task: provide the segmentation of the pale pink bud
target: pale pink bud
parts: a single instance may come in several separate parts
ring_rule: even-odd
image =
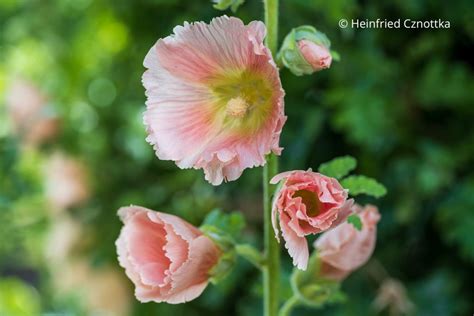
[[[376,239],[376,225],[380,218],[380,215],[376,206],[368,205],[362,209],[358,205],[354,205],[355,212],[359,214],[363,225],[361,231],[357,230],[353,225],[346,222],[327,232],[317,239],[314,245],[322,262],[320,276],[324,278],[340,281],[347,277],[350,273],[366,263],[372,254],[375,247]]]
[[[157,212],[138,206],[122,207],[118,213],[124,224],[119,237],[116,242],[119,264],[124,267],[127,275],[135,285],[135,297],[142,302],[166,302],[172,304],[183,303],[197,298],[207,286],[210,277],[209,272],[218,262],[221,252],[211,239],[205,236],[201,231],[185,221],[173,215]]]
[[[331,54],[328,49],[324,45],[320,45],[316,44],[311,41],[303,39],[297,42],[299,48],[301,53],[306,61],[313,67],[314,71],[318,71],[329,68],[331,64],[332,60]]]

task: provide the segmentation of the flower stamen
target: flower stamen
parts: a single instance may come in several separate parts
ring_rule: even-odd
[[[249,107],[249,105],[246,101],[246,100],[241,97],[231,98],[227,103],[226,108],[226,113],[231,116],[237,118],[243,118],[246,114]]]

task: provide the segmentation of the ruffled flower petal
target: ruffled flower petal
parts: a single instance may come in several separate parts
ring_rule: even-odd
[[[296,170],[282,173],[272,178],[270,182],[274,184],[281,182],[280,188],[275,196],[272,208],[272,223],[277,239],[280,227],[287,248],[297,267],[301,269],[306,269],[308,258],[308,247],[304,236],[319,233],[334,227],[344,221],[350,213],[353,200],[347,200],[347,191],[343,189],[337,180],[309,170],[305,171]]]
[[[223,181],[231,181],[239,178],[244,169],[265,164],[265,155],[272,151],[277,154],[282,151],[278,144],[282,127],[286,119],[283,110],[283,93],[277,69],[270,52],[264,45],[265,27],[262,22],[253,22],[246,26],[237,18],[223,16],[212,20],[209,24],[198,22],[176,27],[173,35],[159,40],[151,49],[145,58],[144,65],[148,69],[143,76],[143,83],[146,89],[147,101],[147,109],[144,115],[144,120],[148,133],[147,141],[153,145],[157,155],[161,159],[175,161],[180,168],[204,169],[206,179],[216,186]]]

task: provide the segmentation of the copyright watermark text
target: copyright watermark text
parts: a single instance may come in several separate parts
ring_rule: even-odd
[[[351,20],[344,19],[340,19],[338,24],[340,28],[349,28],[347,27],[358,29],[398,29],[402,28],[409,29],[450,29],[450,21],[440,20],[442,19],[428,20],[419,20],[403,19],[391,20],[383,19],[369,20],[349,19]]]

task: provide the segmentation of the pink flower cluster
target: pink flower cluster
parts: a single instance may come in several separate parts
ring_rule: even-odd
[[[347,199],[347,190],[343,189],[337,180],[311,171],[301,171],[297,170],[279,174],[270,181],[274,184],[281,182],[280,187],[274,198],[272,213],[272,222],[278,241],[280,228],[285,242],[285,246],[293,260],[294,265],[303,270],[307,268],[309,252],[305,236],[326,231],[315,243],[319,256],[324,263],[321,273],[329,278],[340,280],[367,261],[371,255],[375,246],[376,234],[376,224],[381,216],[375,206],[368,206],[363,209],[351,199]],[[359,233],[352,225],[345,222],[349,214],[359,214],[363,227]]]
[[[149,51],[143,63],[147,69],[143,76],[147,99],[144,120],[148,134],[147,141],[152,144],[159,158],[173,161],[181,168],[203,169],[207,180],[214,185],[239,178],[244,169],[266,164],[265,156],[270,153],[280,154],[279,138],[285,121],[283,95],[278,70],[270,52],[263,42],[266,30],[262,22],[254,21],[247,25],[237,18],[223,16],[212,20],[209,24],[198,22],[176,27],[173,35],[160,39]],[[309,254],[306,236],[326,232],[314,243],[322,263],[320,274],[328,279],[341,280],[368,260],[374,249],[376,237],[376,225],[380,217],[376,207],[370,206],[363,209],[348,198],[348,193],[336,179],[315,172],[296,170],[279,174],[270,181],[274,184],[281,183],[273,201],[272,222],[277,240],[281,233],[294,264],[300,269],[307,269]],[[116,244],[120,264],[135,285],[135,296],[141,301],[180,303],[195,299],[206,288],[213,269],[219,262],[223,251],[216,243],[190,224],[175,216],[135,206],[119,209],[119,215],[124,224]],[[328,49],[303,39],[298,44],[302,56],[317,70],[329,67],[332,61]],[[344,223],[351,213],[358,213],[364,226],[359,232],[350,224]]]

